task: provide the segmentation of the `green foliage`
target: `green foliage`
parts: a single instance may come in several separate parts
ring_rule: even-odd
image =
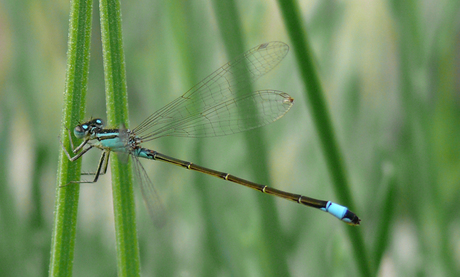
[[[122,3],[123,21],[114,20],[120,15],[116,5],[103,1],[100,14],[97,4],[89,1],[56,2],[0,1],[0,255],[1,276],[35,276],[46,275],[105,276],[139,274],[146,276],[213,276],[222,275],[251,276],[400,275],[457,276],[459,269],[456,259],[460,218],[458,214],[460,149],[458,62],[459,1],[445,0],[433,5],[427,1],[374,1],[361,6],[350,2],[321,1],[314,5],[304,2],[279,1],[279,5],[265,1],[143,1]],[[58,134],[68,148],[67,129],[92,116],[105,118],[105,105],[110,128],[122,123],[134,126],[151,113],[173,100],[235,55],[258,44],[274,40],[284,41],[292,47],[289,55],[275,70],[254,84],[253,89],[269,88],[285,91],[295,98],[295,105],[284,118],[257,131],[211,139],[161,139],[145,145],[163,153],[281,189],[347,205],[363,219],[361,227],[350,227],[326,214],[265,195],[213,178],[161,163],[143,162],[162,199],[168,214],[168,223],[158,230],[150,220],[135,182],[132,190],[129,165],[119,164],[127,174],[112,190],[110,183],[119,177],[102,176],[97,184],[75,185],[59,189],[59,185],[79,178],[80,164],[68,162],[59,145]],[[83,158],[82,171],[94,171],[100,152],[95,150]],[[120,222],[131,231],[115,234]],[[110,173],[116,174],[118,165],[113,158]],[[91,33],[91,60],[88,54]]]

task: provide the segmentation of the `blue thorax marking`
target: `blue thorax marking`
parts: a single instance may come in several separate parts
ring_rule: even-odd
[[[95,145],[99,145],[104,148],[108,148],[111,150],[115,152],[128,152],[129,150],[126,145],[126,144],[120,137],[119,130],[117,129],[103,129],[96,133],[94,139],[97,139],[97,142],[93,143]]]

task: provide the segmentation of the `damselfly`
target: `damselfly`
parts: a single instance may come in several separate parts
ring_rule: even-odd
[[[138,126],[131,130],[123,128],[117,129],[105,129],[102,119],[93,119],[78,125],[74,129],[75,137],[84,141],[74,149],[69,130],[72,149],[75,156],[71,156],[63,146],[65,152],[70,161],[75,161],[95,146],[103,151],[96,172],[81,175],[94,175],[94,179],[90,181],[74,181],[70,183],[93,183],[97,181],[100,175],[106,174],[110,152],[114,152],[131,155],[144,200],[151,216],[155,222],[161,221],[161,207],[159,197],[138,158],[142,158],[166,162],[213,176],[257,190],[261,192],[289,200],[327,212],[351,225],[359,225],[360,219],[345,207],[330,201],[325,201],[283,191],[252,182],[226,173],[199,166],[190,162],[167,156],[155,151],[141,147],[141,143],[167,136],[190,137],[210,137],[228,135],[260,127],[273,122],[282,117],[293,106],[293,99],[286,93],[274,90],[261,90],[247,93],[243,93],[248,84],[262,76],[274,68],[288,53],[289,47],[284,42],[272,42],[263,44],[251,49],[232,62],[226,64],[207,77],[184,94],[164,107],[152,114]]]

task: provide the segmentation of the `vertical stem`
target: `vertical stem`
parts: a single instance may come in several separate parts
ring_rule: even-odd
[[[337,196],[341,203],[346,204],[351,210],[356,212],[355,205],[352,199],[342,155],[338,145],[332,125],[329,113],[323,95],[323,90],[312,58],[313,54],[305,31],[302,27],[298,5],[294,0],[278,0],[288,32],[293,45],[293,51],[297,59],[300,72],[305,87],[307,103],[317,130],[331,177],[333,187]],[[371,276],[371,268],[369,259],[362,234],[359,228],[345,227],[352,242],[351,243],[361,276]]]
[[[116,0],[100,0],[100,7],[101,29],[102,35],[103,53],[104,71],[106,91],[106,97],[108,120],[109,125],[116,127],[120,124],[128,125],[128,109],[125,66],[123,47],[121,20],[121,12],[120,1]],[[140,263],[135,210],[135,206],[133,190],[133,181],[131,167],[131,163],[121,163],[116,155],[112,155],[111,165],[112,173],[112,183],[117,249],[117,254],[118,276],[140,276]]]
[[[68,47],[66,80],[64,109],[62,122],[63,126],[60,136],[67,150],[70,150],[67,130],[73,126],[83,118],[85,110],[85,104],[89,67],[92,6],[92,0],[73,0],[71,4]],[[70,162],[61,150],[59,161],[54,218],[54,224],[49,272],[49,276],[71,276],[73,263],[79,192],[79,184],[72,184],[62,188],[60,187],[80,178],[81,161]]]

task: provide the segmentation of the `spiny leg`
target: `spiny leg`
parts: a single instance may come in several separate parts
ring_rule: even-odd
[[[107,152],[107,156],[108,157],[104,158],[104,165],[102,167],[104,168],[103,171],[98,173],[99,172],[82,172],[81,175],[96,175],[98,174],[99,176],[104,175],[106,174],[108,166],[108,163],[110,155],[110,151],[104,151],[102,155],[101,154],[101,159],[103,158],[105,152]],[[99,165],[98,168],[99,170]],[[100,161],[101,164],[101,160]]]
[[[87,143],[89,140],[90,139],[85,139],[80,145],[75,148],[74,147],[73,140],[71,135],[71,131],[66,127],[67,131],[68,131],[68,135],[72,150],[73,153],[75,154],[81,150]],[[61,141],[60,139],[61,146],[62,145],[63,145]]]
[[[64,152],[70,161],[72,162],[78,159],[79,158],[92,148],[94,146],[88,146],[90,147],[83,149],[80,153],[79,151],[87,144],[89,140],[88,138],[83,141],[77,148],[74,148],[74,147],[70,131],[69,129],[69,138],[72,150],[72,151],[75,155],[78,151],[79,153],[73,157],[71,157],[70,153],[69,153],[59,137],[59,142],[61,145],[64,151]]]
[[[82,183],[96,183],[100,175],[102,175],[106,173],[109,155],[110,152],[108,151],[103,151],[99,162],[98,167],[95,173],[81,174],[84,175],[93,175],[95,176],[93,180],[91,181],[84,181],[86,180],[80,181],[71,181],[65,185],[59,187],[64,187],[69,185],[73,183],[81,184]],[[101,170],[104,166],[104,172],[101,173]]]
[[[73,157],[71,157],[69,152],[67,150],[62,143],[62,141],[60,141],[60,143],[64,151],[64,152],[70,161],[73,162],[80,158],[82,156],[91,149],[94,147],[92,146],[88,146],[90,147],[85,148],[80,152]],[[76,147],[81,149],[89,140],[86,140],[82,142],[79,147]]]

